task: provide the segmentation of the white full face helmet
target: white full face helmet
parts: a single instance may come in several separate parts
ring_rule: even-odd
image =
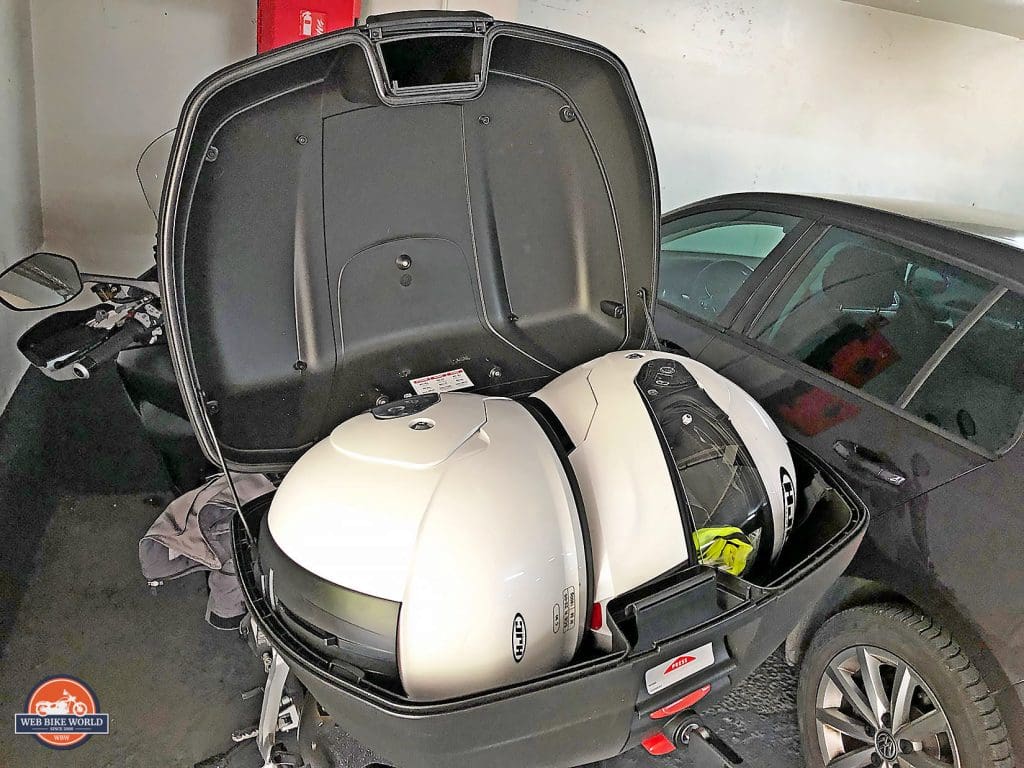
[[[581,492],[589,526],[595,574],[595,630],[606,644],[611,642],[608,624],[600,621],[601,611],[609,600],[689,562],[692,558],[707,561],[716,541],[742,542],[740,561],[731,561],[733,572],[743,576],[768,567],[778,557],[792,527],[795,508],[793,460],[784,436],[760,405],[742,389],[703,364],[680,355],[643,350],[608,354],[558,377],[536,393],[565,430],[573,447],[569,457]]]
[[[535,678],[571,662],[590,628],[599,647],[609,641],[602,611],[611,599],[700,556],[693,542],[695,529],[738,528],[752,547],[745,569],[759,567],[777,557],[792,521],[792,461],[784,439],[762,409],[739,388],[704,366],[681,356],[646,351],[612,353],[559,376],[529,399],[515,400],[462,393],[418,396],[379,407],[343,423],[296,462],[277,492],[260,538],[261,567],[269,601],[289,627],[338,658],[393,684],[415,700],[445,699]]]

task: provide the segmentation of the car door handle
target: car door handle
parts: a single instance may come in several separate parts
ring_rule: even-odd
[[[870,457],[871,452],[859,445],[849,440],[838,440],[833,444],[833,449],[845,462],[866,472],[884,482],[893,486],[898,487],[906,482],[906,477],[898,472],[892,470]]]

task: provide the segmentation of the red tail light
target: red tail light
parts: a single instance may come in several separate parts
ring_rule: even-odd
[[[593,630],[600,630],[603,626],[603,611],[600,603],[595,603],[592,608],[590,624],[590,628]]]
[[[661,719],[675,714],[681,711],[691,708],[711,691],[711,686],[707,685],[694,691],[671,704],[657,710],[649,716],[653,719]]]
[[[675,745],[664,734],[659,732],[643,740],[642,745],[649,754],[656,756],[667,754],[675,750]]]

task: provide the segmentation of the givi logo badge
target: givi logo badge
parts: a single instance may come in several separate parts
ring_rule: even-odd
[[[696,649],[674,657],[670,660],[648,670],[645,675],[646,688],[649,694],[662,690],[698,672],[711,666],[714,662],[713,644],[709,643]]]

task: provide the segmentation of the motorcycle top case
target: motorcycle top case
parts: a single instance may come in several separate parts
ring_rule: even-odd
[[[361,27],[323,35],[236,64],[201,82],[184,105],[169,163],[159,218],[160,282],[172,359],[191,422],[207,457],[237,472],[282,472],[339,424],[378,405],[412,395],[457,390],[523,399],[565,371],[614,350],[643,347],[656,290],[659,203],[655,157],[633,85],[623,64],[608,50],[583,40],[467,12],[373,16]],[[850,502],[812,537],[793,536],[800,556],[782,553],[780,570],[755,584],[694,563],[621,597],[607,609],[614,640],[611,652],[583,649],[569,665],[537,679],[447,700],[413,701],[328,652],[334,639],[274,610],[256,553],[235,517],[234,548],[245,597],[260,629],[322,706],[356,738],[399,765],[576,765],[613,755],[666,727],[658,710],[706,686],[711,704],[764,660],[846,567],[864,532],[866,512]],[[250,529],[258,532],[271,503],[267,496],[245,506]]]
[[[596,45],[558,34],[492,20],[479,14],[454,13],[434,16],[399,14],[350,30],[332,33],[248,60],[214,75],[195,90],[184,107],[170,159],[160,218],[161,281],[172,354],[187,406],[207,457],[215,458],[214,433],[229,467],[243,471],[283,470],[345,419],[383,402],[426,391],[465,388],[482,394],[514,396],[534,391],[559,373],[611,350],[641,345],[646,332],[644,305],[651,309],[658,249],[658,190],[653,150],[632,83],[620,60]]]

